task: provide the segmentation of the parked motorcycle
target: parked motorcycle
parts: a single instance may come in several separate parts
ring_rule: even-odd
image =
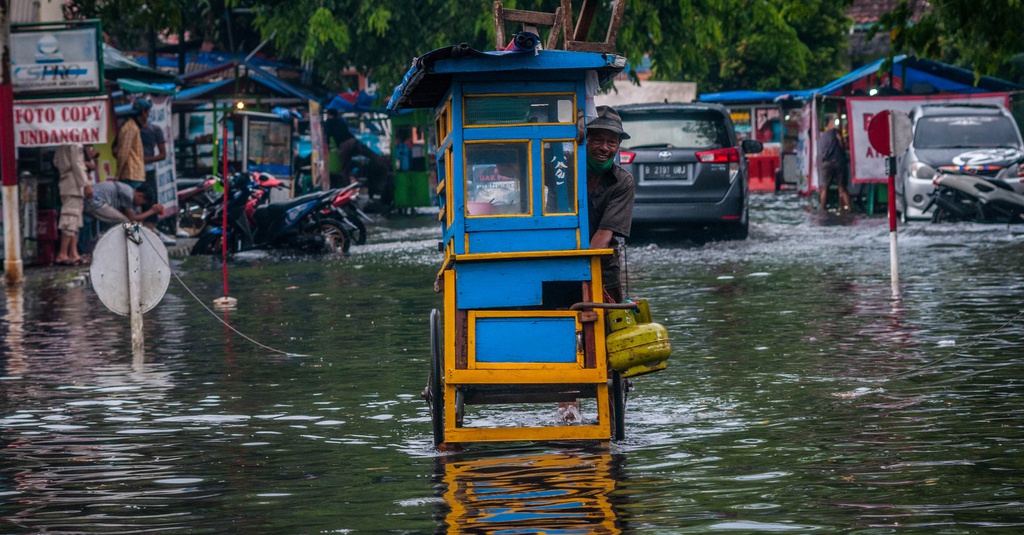
[[[365,223],[371,221],[370,217],[361,210],[357,204],[361,183],[355,182],[339,190],[330,206],[321,212],[322,216],[341,221],[349,231],[354,243],[358,245],[366,244],[367,230]]]
[[[221,179],[213,174],[199,179],[180,179],[177,193],[178,205],[178,228],[192,237],[199,235],[205,227],[210,212],[223,203],[223,190],[219,185]],[[253,173],[251,177],[266,188],[283,187],[283,183],[271,175],[263,173]]]
[[[218,176],[209,175],[199,179],[179,179],[177,195],[178,209],[177,216],[178,228],[186,233],[191,237],[198,235],[206,225],[206,217],[209,207],[215,204],[220,196],[215,190],[215,185],[219,180]]]
[[[1024,195],[1014,188],[1024,188],[1024,174],[1021,170],[1022,158],[1003,168],[993,177],[975,175],[962,172],[941,171],[933,181],[935,188],[931,201],[925,211],[935,206],[932,218],[932,222],[944,222],[965,221],[995,223],[1024,223]]]
[[[237,173],[229,182],[227,215],[228,221],[227,244],[229,253],[253,249],[287,248],[309,252],[347,252],[351,243],[351,238],[343,223],[334,219],[321,216],[321,211],[330,206],[338,191],[316,192],[282,202],[263,204],[269,195],[269,189],[280,186],[280,182],[267,176],[261,181],[245,173]],[[221,253],[225,238],[222,226],[223,209],[221,205],[208,212],[206,220],[207,225],[191,251],[193,255]]]

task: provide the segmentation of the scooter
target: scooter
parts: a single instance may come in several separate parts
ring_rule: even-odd
[[[183,179],[179,181],[179,188],[177,192],[178,206],[178,229],[185,231],[191,238],[199,235],[206,226],[209,213],[223,202],[223,189],[219,187],[220,177],[213,175],[208,175],[199,179]],[[284,187],[282,182],[271,175],[264,173],[253,173],[251,177],[265,187]]]
[[[278,203],[262,204],[272,187],[280,187],[280,181],[265,179],[261,182],[244,173],[238,173],[229,182],[229,198],[227,210],[228,228],[226,239],[229,253],[253,249],[288,248],[310,252],[347,252],[351,243],[350,235],[342,223],[334,219],[319,217],[319,213],[333,201],[337,194],[337,190],[313,193]],[[223,207],[218,207],[207,216],[207,226],[192,249],[191,254],[220,254],[225,238],[222,226]]]
[[[179,229],[185,232],[191,237],[198,235],[206,225],[206,217],[208,209],[217,202],[218,195],[213,186],[220,180],[217,176],[208,175],[199,179],[180,179],[177,194],[178,209],[177,216]]]
[[[321,211],[321,217],[331,218],[342,222],[349,231],[355,244],[362,245],[366,243],[367,235],[367,229],[365,223],[371,221],[370,217],[359,208],[356,202],[359,197],[360,183],[355,182],[337,191],[337,194],[331,203],[331,206]]]
[[[1014,190],[1014,186],[1024,186],[1024,173],[1020,167],[1023,162],[1019,161],[1003,168],[993,177],[980,176],[961,172],[941,171],[933,181],[935,187],[931,201],[924,211],[934,207],[932,222],[947,222],[964,221],[990,223],[1024,223],[1024,194]]]

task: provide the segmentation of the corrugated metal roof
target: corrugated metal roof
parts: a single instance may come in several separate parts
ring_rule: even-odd
[[[258,83],[281,95],[304,100],[319,100],[315,95],[307,93],[252,65],[246,65],[244,77]],[[176,99],[181,100],[200,98],[235,81],[233,77],[181,90],[176,96]]]

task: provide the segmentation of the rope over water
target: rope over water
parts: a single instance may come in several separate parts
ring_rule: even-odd
[[[222,318],[212,309],[205,304],[184,282],[175,272],[172,266],[168,262],[164,262],[173,277],[197,303],[219,322],[236,334],[253,344],[269,351],[291,357],[305,357],[309,355],[288,352],[271,347],[259,342],[235,328]],[[143,238],[149,246],[159,253],[159,252],[149,240],[145,233],[142,233]],[[162,260],[164,255],[158,255]]]

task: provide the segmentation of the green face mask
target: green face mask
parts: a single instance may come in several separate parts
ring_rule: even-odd
[[[603,163],[597,161],[588,155],[586,159],[587,163],[587,167],[588,171],[593,173],[602,174],[610,170],[615,160],[611,159]]]

